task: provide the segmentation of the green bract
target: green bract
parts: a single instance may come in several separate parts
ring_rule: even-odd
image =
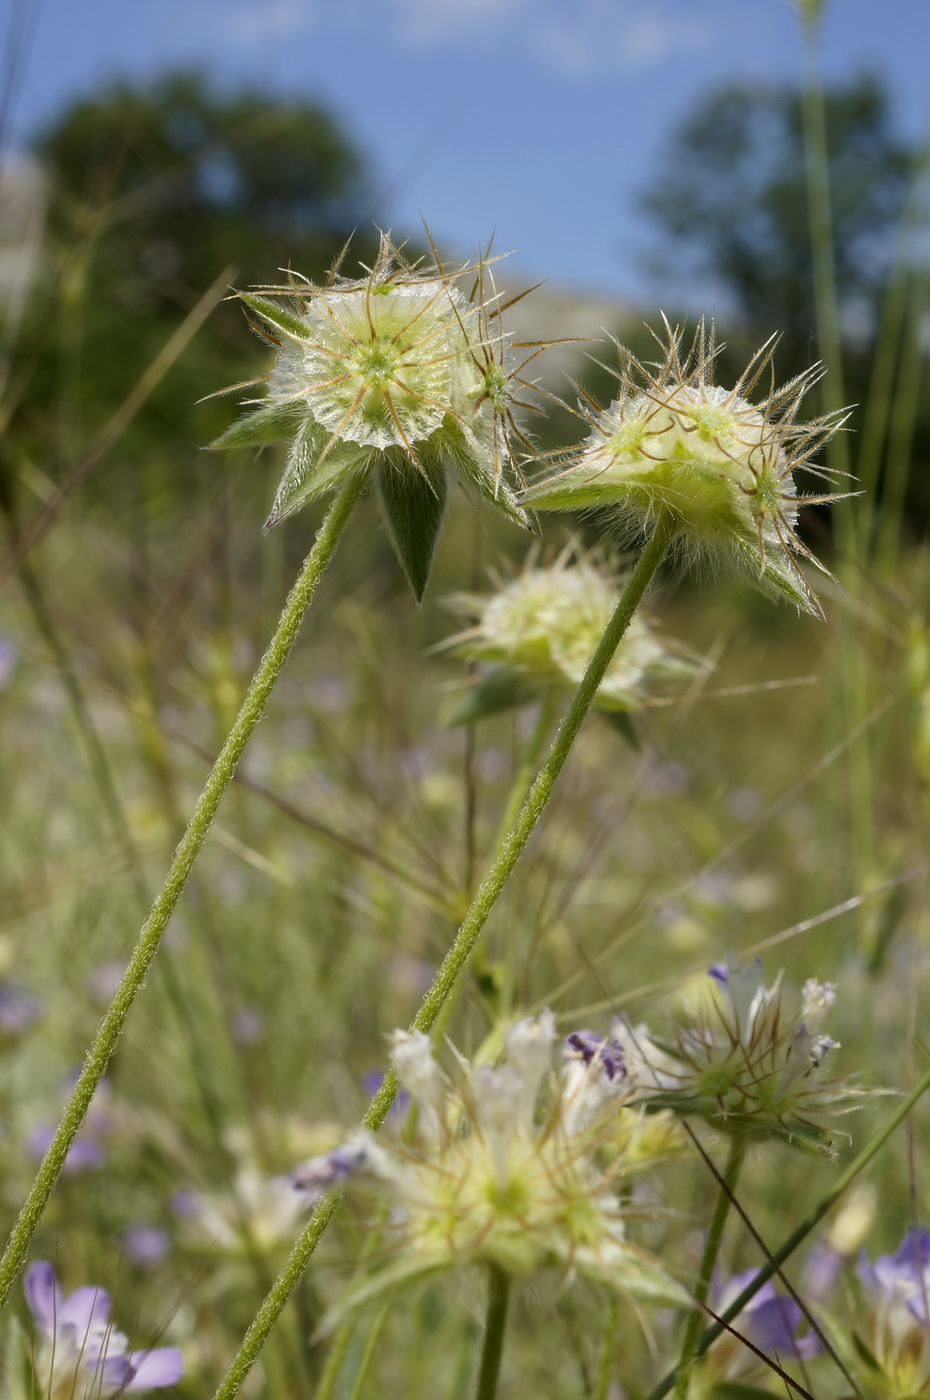
[[[488,663],[493,668],[479,678],[453,718],[460,723],[535,700],[545,685],[574,689],[579,683],[619,599],[623,583],[611,561],[586,554],[573,539],[550,567],[539,566],[534,553],[520,572],[490,595],[458,594],[448,600],[454,609],[475,618],[475,624],[446,643],[471,660]],[[634,617],[617,649],[597,693],[596,707],[615,714],[638,710],[657,680],[693,676],[698,659],[659,636],[644,617]]]
[[[422,268],[408,264],[385,235],[376,264],[364,278],[353,282],[334,274],[327,286],[316,286],[294,276],[286,287],[265,287],[239,297],[265,324],[254,328],[278,350],[275,365],[260,405],[210,444],[213,449],[290,443],[287,462],[266,526],[274,525],[357,472],[372,474],[394,546],[416,595],[421,597],[428,578],[446,500],[448,474],[451,470],[468,491],[488,501],[514,522],[525,523],[525,516],[503,476],[514,461],[509,438],[517,433],[510,414],[516,372],[504,369],[505,343],[493,292],[485,297],[486,263],[445,272],[438,265]],[[457,285],[470,272],[470,296]]]
[[[621,346],[620,396],[603,411],[593,404],[581,411],[593,430],[580,452],[555,474],[533,486],[524,499],[535,509],[617,508],[625,534],[650,533],[659,514],[668,514],[676,522],[679,542],[689,553],[727,560],[748,571],[764,590],[818,616],[821,610],[794,556],[799,555],[823,568],[797,536],[795,529],[799,505],[836,499],[836,495],[798,496],[792,474],[799,466],[826,477],[826,469],[811,465],[811,458],[843,421],[842,415],[828,415],[806,424],[796,421],[802,397],[823,373],[819,365],[754,405],[747,397],[771,361],[771,340],[756,355],[736,386],[729,390],[712,383],[716,347],[700,325],[690,350],[683,353],[681,328],[669,331],[664,362],[649,369]]]

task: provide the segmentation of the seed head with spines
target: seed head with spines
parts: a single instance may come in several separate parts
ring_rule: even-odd
[[[761,589],[819,617],[821,609],[797,560],[802,557],[827,572],[799,537],[796,528],[799,507],[838,499],[836,495],[799,496],[792,475],[800,467],[830,481],[832,472],[811,462],[819,448],[845,421],[845,414],[828,414],[809,422],[799,421],[800,402],[824,371],[817,365],[754,404],[749,397],[771,365],[775,337],[758,351],[732,390],[713,383],[714,366],[720,347],[701,321],[689,349],[684,348],[684,331],[665,322],[664,360],[647,366],[620,344],[619,396],[605,409],[583,393],[579,412],[592,429],[586,443],[550,476],[533,485],[524,502],[534,509],[612,508],[622,533],[629,537],[650,533],[660,516],[674,522],[678,547],[689,558],[731,563],[750,574]]]
[[[500,305],[485,260],[452,268],[410,262],[384,233],[377,260],[364,277],[350,281],[334,269],[326,285],[318,286],[293,273],[285,285],[260,287],[237,295],[256,318],[252,328],[278,352],[270,375],[251,383],[268,386],[260,404],[210,445],[215,449],[289,442],[287,464],[266,526],[274,525],[356,473],[369,474],[375,482],[393,544],[418,598],[425,588],[443,514],[450,470],[466,490],[522,525],[526,517],[505,477],[516,463],[513,441],[524,441],[512,417],[521,367],[508,369],[509,346],[500,324]]]

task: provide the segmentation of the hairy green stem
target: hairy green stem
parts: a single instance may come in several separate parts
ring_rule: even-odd
[[[476,1396],[476,1400],[495,1400],[501,1364],[508,1309],[511,1279],[509,1274],[498,1265],[490,1263],[489,1270],[487,1311]]]
[[[0,1263],[0,1308],[8,1301],[16,1276],[96,1090],[106,1070],[132,1006],[145,981],[160,942],[206,838],[217,809],[295,643],[301,621],[366,483],[362,474],[356,474],[342,487],[322,523],[313,547],[286,602],[275,633],[254,676],[237,717],[216,760],[184,834],[176,850],[163,885],[142,928],[125,973],[87,1053],[81,1073],[14,1226]]]
[[[720,1317],[720,1321],[709,1326],[700,1337],[694,1355],[695,1360],[702,1356],[726,1328],[726,1324],[732,1323],[752,1299],[811,1233],[850,1187],[858,1175],[872,1160],[930,1087],[930,1068],[889,1118],[873,1135],[865,1146],[842,1174],[832,1189],[822,1197],[780,1248],[768,1257],[752,1280]],[[645,1400],[662,1400],[676,1383],[678,1367],[665,1375]]]
[[[523,852],[592,705],[601,682],[614,653],[664,559],[676,531],[674,521],[662,515],[644,549],[591,660],[554,739],[547,758],[526,797],[514,823],[499,848],[446,957],[411,1024],[410,1031],[430,1032],[460,977],[499,896]],[[319,1242],[342,1203],[346,1192],[339,1190],[319,1201],[288,1259],[248,1329],[232,1363],[215,1394],[214,1400],[232,1400],[243,1384],[287,1302],[297,1286]],[[388,1072],[362,1119],[363,1126],[375,1131],[381,1127],[393,1102],[398,1082],[392,1070]]]
[[[724,1230],[736,1184],[745,1158],[746,1140],[741,1132],[733,1137],[727,1162],[722,1176],[713,1215],[709,1226],[697,1279],[693,1291],[696,1305],[688,1317],[677,1374],[675,1400],[686,1400],[703,1321],[703,1306],[707,1301],[714,1269],[719,1253]]]
[[[518,771],[512,783],[497,840],[498,845],[504,841],[520,810],[539,762],[553,719],[555,692],[552,687],[547,687],[541,696],[536,722]]]

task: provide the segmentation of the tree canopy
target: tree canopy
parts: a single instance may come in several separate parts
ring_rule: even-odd
[[[815,321],[801,93],[797,87],[729,85],[707,95],[674,133],[658,174],[643,197],[644,208],[663,233],[667,255],[664,268],[679,285],[689,273],[712,279],[758,333],[783,332],[783,359],[809,359]],[[869,335],[876,294],[886,271],[890,236],[900,215],[911,154],[894,134],[887,95],[875,78],[865,76],[827,91],[825,100],[838,294],[847,326]]]

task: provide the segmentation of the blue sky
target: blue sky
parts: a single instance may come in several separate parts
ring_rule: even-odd
[[[132,76],[142,81],[175,65],[203,65],[224,85],[247,81],[283,95],[321,98],[333,107],[370,160],[379,182],[384,221],[398,233],[417,225],[421,209],[442,244],[465,252],[497,228],[497,247],[518,249],[510,265],[515,277],[544,277],[606,298],[643,299],[641,261],[650,233],[636,209],[637,194],[649,181],[670,131],[702,93],[721,81],[791,80],[802,71],[799,23],[789,0],[131,0],[5,0],[7,14],[28,13],[31,39],[16,94],[15,139],[54,115],[62,104],[109,78]],[[911,138],[921,137],[930,113],[930,0],[826,0],[823,52],[827,79],[847,77],[864,69],[884,75],[893,90],[898,126]]]

